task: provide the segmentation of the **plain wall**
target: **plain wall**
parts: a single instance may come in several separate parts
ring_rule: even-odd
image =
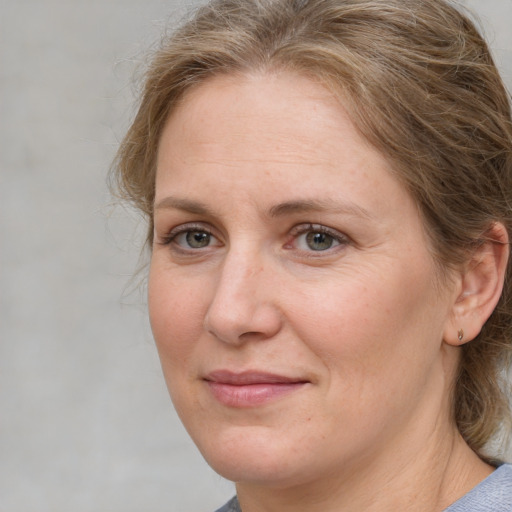
[[[130,80],[146,48],[156,41],[170,19],[180,18],[187,6],[174,0],[0,0],[0,489],[0,512],[143,512],[210,512],[233,494],[233,486],[213,473],[200,457],[174,413],[164,383],[146,317],[144,292],[129,293],[130,277],[137,265],[143,227],[134,214],[111,206],[106,180],[109,163],[133,113],[133,92]],[[477,9],[510,89],[512,83],[512,0],[469,1]]]

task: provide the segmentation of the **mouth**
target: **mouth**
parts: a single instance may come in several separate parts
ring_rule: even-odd
[[[204,379],[215,399],[222,404],[229,407],[244,408],[259,406],[276,400],[299,390],[309,383],[307,379],[291,377],[258,371],[249,371],[238,373],[225,370],[217,370],[208,374]]]

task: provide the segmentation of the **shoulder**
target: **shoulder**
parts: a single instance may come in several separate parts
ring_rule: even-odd
[[[235,496],[228,502],[222,507],[215,512],[241,512],[237,498]]]
[[[459,500],[445,510],[445,512],[512,512],[512,464],[503,464],[495,470],[492,474]]]

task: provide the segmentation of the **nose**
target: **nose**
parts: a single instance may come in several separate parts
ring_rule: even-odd
[[[282,314],[275,300],[277,294],[272,271],[265,265],[262,257],[239,253],[228,255],[224,261],[222,269],[219,275],[213,297],[206,314],[204,323],[206,330],[218,339],[226,343],[238,345],[251,340],[263,340],[271,338],[280,331],[282,324]]]

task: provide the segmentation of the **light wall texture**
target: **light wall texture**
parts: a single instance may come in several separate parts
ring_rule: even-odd
[[[136,289],[137,278],[129,280],[137,265],[143,229],[137,216],[124,209],[112,207],[105,181],[109,164],[133,113],[132,77],[149,46],[191,6],[171,0],[0,0],[0,512],[211,512],[231,495],[234,487],[210,470],[189,440],[170,404],[147,321],[144,292]],[[512,85],[512,0],[472,1],[467,3],[476,8],[510,89]]]

